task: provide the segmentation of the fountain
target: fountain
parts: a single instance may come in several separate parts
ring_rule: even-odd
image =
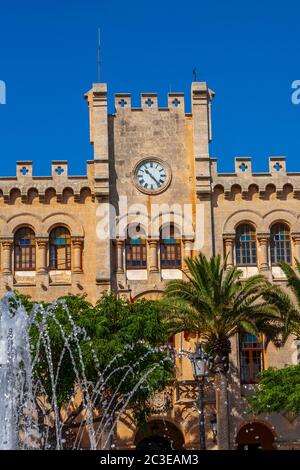
[[[160,366],[169,360],[174,364],[172,349],[168,345],[152,348],[146,346],[143,354],[131,363],[124,362],[121,354],[116,354],[102,372],[99,367],[99,361],[90,342],[89,348],[95,364],[99,370],[94,381],[88,380],[80,342],[83,337],[89,344],[90,339],[85,330],[76,325],[63,299],[49,305],[35,304],[29,316],[22,303],[13,293],[8,293],[0,302],[0,450],[25,449],[75,449],[88,448],[92,449],[109,448],[119,416],[127,409],[136,392],[144,387],[149,387],[146,382],[148,377]],[[63,379],[61,372],[63,362],[67,360],[74,378],[74,388],[62,407],[58,389],[59,381]],[[169,353],[163,355],[146,370],[141,373],[139,368],[150,355],[165,352]],[[126,393],[120,394],[120,389],[131,376],[137,378],[135,385]],[[49,329],[50,324],[55,328],[56,338],[60,345],[60,350],[53,344]],[[122,373],[121,378],[112,390],[107,394],[108,387],[115,375]],[[65,312],[64,322],[60,321],[56,313],[58,307]],[[136,345],[127,345],[124,350],[133,351]]]
[[[5,298],[1,300],[0,305],[0,417],[0,448],[1,450],[18,448],[18,437],[19,431],[23,432],[26,437],[24,440],[24,446],[31,446],[30,439],[34,434],[34,427],[32,419],[34,412],[34,404],[31,379],[32,375],[32,369],[28,334],[29,318],[24,309],[18,306],[17,311],[12,313],[9,307],[9,301],[10,297],[8,293]]]

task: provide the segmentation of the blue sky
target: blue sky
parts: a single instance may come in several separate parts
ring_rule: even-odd
[[[15,175],[15,160],[33,159],[35,175],[46,175],[50,173],[50,162],[54,159],[69,159],[70,174],[85,174],[85,160],[92,158],[92,149],[89,143],[87,106],[82,96],[97,79],[97,27],[101,28],[101,78],[108,83],[110,112],[113,111],[113,94],[117,92],[132,92],[134,105],[139,105],[139,92],[158,91],[160,106],[166,106],[168,91],[184,91],[186,95],[186,107],[189,112],[189,98],[193,67],[197,67],[199,80],[205,80],[216,93],[213,108],[213,141],[210,154],[218,158],[219,171],[233,171],[234,156],[251,155],[255,172],[268,170],[268,155],[286,155],[288,171],[300,171],[299,151],[300,147],[300,107],[291,103],[291,83],[300,78],[299,46],[300,42],[300,4],[295,1],[254,1],[151,0],[130,0],[8,1],[0,3],[0,79],[7,83],[7,105],[0,105],[0,138],[1,176]]]

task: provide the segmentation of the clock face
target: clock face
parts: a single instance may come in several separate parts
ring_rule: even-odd
[[[159,161],[155,160],[148,159],[143,161],[138,164],[135,170],[135,180],[137,185],[143,190],[147,192],[158,192],[164,188],[167,184],[169,179],[167,170],[165,165]]]

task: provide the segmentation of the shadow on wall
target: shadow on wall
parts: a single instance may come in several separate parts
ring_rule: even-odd
[[[237,447],[238,450],[274,450],[277,448],[274,444],[275,437],[274,434],[269,427],[262,423],[257,421],[253,422],[250,422],[242,426],[238,432],[236,439]]]

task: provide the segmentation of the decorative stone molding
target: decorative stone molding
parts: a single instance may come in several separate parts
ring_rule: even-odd
[[[48,241],[48,237],[38,237],[36,238],[37,248],[38,246],[37,255],[37,274],[47,274],[48,271],[47,266],[47,255]]]
[[[84,189],[89,188],[93,197],[95,195],[94,186],[94,182],[92,172],[88,170],[88,176],[68,176],[68,162],[64,160],[52,162],[52,176],[48,177],[42,176],[33,176],[33,166],[31,161],[17,161],[16,177],[0,177],[0,193],[3,197],[4,203],[11,203],[16,191],[20,194],[16,198],[20,198],[21,202],[27,204],[31,202],[32,190],[36,190],[38,199],[41,204],[46,200],[46,194],[49,189],[54,190],[59,200],[65,189],[70,188],[73,192],[75,201],[80,203],[81,197],[81,193]],[[87,166],[91,166],[90,161]]]
[[[149,239],[148,241],[150,253],[149,262],[149,271],[152,272],[157,272],[159,271],[158,264],[158,250],[159,240],[157,239]]]
[[[296,258],[299,262],[300,260],[300,232],[292,232],[291,235],[293,241],[294,249],[294,258]]]
[[[124,244],[124,240],[122,239],[116,239],[114,242],[114,243],[116,247],[116,273],[120,274],[124,273],[124,264],[123,260]]]
[[[186,258],[192,258],[193,254],[193,244],[194,240],[191,238],[187,238],[183,237],[183,257],[184,261]],[[189,271],[187,266],[185,262],[184,263],[184,271],[188,272]]]
[[[6,275],[11,275],[12,273],[12,262],[11,257],[12,259],[13,236],[9,238],[5,238],[1,239],[2,251],[2,257],[3,261],[2,268],[2,273]]]
[[[225,233],[227,234],[223,234],[223,238],[225,247],[225,257],[227,257],[227,268],[231,268],[234,264],[234,252],[233,254],[234,249],[235,233]]]
[[[270,233],[268,232],[259,232],[261,233],[257,233],[257,238],[259,246],[259,251],[260,257],[259,261],[261,271],[265,271],[269,270],[269,262],[268,257],[269,247]]]

